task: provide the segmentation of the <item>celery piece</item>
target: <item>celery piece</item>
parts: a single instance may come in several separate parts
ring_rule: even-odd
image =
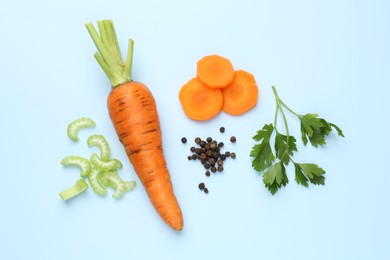
[[[106,193],[106,189],[102,184],[99,179],[99,177],[102,173],[102,172],[95,168],[93,168],[88,176],[88,180],[93,191],[98,194],[101,195],[107,194]]]
[[[88,185],[85,181],[84,179],[79,179],[73,186],[59,193],[60,197],[65,201],[74,197],[78,195],[88,189],[89,186]]]
[[[130,191],[134,189],[136,186],[136,181],[132,180],[134,181],[131,181],[125,182],[126,187],[126,191]]]
[[[91,168],[90,161],[82,157],[78,156],[71,155],[64,158],[61,162],[62,165],[65,166],[76,166],[80,168],[81,170],[81,174],[80,172],[81,177],[87,177],[90,172]]]
[[[100,158],[104,161],[108,161],[110,157],[110,148],[108,144],[108,143],[104,137],[105,136],[94,134],[96,135],[92,135],[88,138],[87,143],[89,147],[93,146],[97,146],[100,150],[101,153]]]
[[[96,125],[94,121],[92,119],[83,117],[78,119],[77,119],[72,122],[68,125],[67,132],[68,137],[72,140],[75,141],[79,141],[78,133],[82,128],[91,127],[95,127]]]
[[[90,160],[90,161],[94,167],[102,171],[108,171],[110,170],[122,168],[122,164],[119,160],[115,159],[104,161],[95,153],[91,155]]]
[[[113,170],[111,171],[105,172],[100,176],[102,183],[103,183],[107,186],[112,187],[115,191],[112,196],[112,197],[116,199],[120,198],[128,191],[130,191],[134,189],[136,185],[136,182],[134,181],[125,182],[117,173],[117,171]]]

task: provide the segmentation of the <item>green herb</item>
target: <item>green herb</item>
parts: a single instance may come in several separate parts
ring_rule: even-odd
[[[325,185],[325,171],[316,164],[308,163],[301,163],[295,162],[292,158],[297,149],[295,137],[290,135],[286,116],[284,110],[285,109],[297,117],[300,121],[301,135],[302,141],[305,146],[310,142],[311,146],[318,147],[326,144],[326,138],[334,128],[339,136],[344,137],[342,130],[336,125],[327,121],[316,114],[309,113],[304,115],[299,114],[295,112],[284,103],[279,96],[274,86],[272,86],[276,102],[276,107],[274,123],[267,124],[252,137],[257,142],[253,147],[249,155],[253,157],[252,166],[257,172],[263,172],[263,182],[270,192],[274,195],[282,186],[286,186],[289,181],[286,172],[286,166],[291,162],[295,168],[295,179],[297,183],[307,187],[310,183],[316,185]],[[282,134],[276,127],[279,113],[281,114],[284,124],[286,133]],[[274,147],[274,151],[271,146],[271,138],[275,132]]]

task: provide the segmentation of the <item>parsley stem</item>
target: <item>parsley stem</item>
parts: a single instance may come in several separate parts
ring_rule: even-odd
[[[275,86],[272,86],[276,102],[276,109],[274,121],[275,129],[278,133],[277,126],[276,128],[277,122],[278,112],[280,111],[282,115],[285,126],[286,131],[287,141],[288,141],[289,136],[289,132],[287,120],[284,112],[283,109],[282,105],[286,107],[289,111],[290,110],[283,102],[278,95],[276,90]]]
[[[283,101],[279,96],[277,93],[275,86],[272,86],[273,91],[276,99],[277,99],[277,102],[279,106],[281,105],[283,106],[289,111],[298,117],[300,117],[302,116],[298,114],[294,111],[285,103]]]

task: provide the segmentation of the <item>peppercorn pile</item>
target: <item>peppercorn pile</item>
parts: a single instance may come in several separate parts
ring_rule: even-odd
[[[187,156],[187,160],[192,160],[199,161],[203,166],[205,170],[205,174],[208,178],[212,173],[223,172],[224,168],[224,163],[227,158],[236,159],[236,154],[230,151],[222,152],[224,146],[224,142],[219,142],[211,137],[207,137],[204,141],[200,137],[196,137],[194,141],[195,141],[195,146],[191,146],[190,150],[191,154]],[[209,192],[204,183],[200,183],[198,186],[201,191],[202,189],[205,193]],[[236,143],[236,138],[237,137],[233,136],[229,139],[232,143]],[[182,143],[187,143],[187,139],[188,138],[184,137],[181,139]],[[223,127],[221,127],[219,132],[223,133],[226,129]]]

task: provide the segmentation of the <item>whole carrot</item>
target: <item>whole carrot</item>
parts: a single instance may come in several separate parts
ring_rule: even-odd
[[[183,219],[180,207],[174,193],[169,171],[168,170],[163,149],[160,123],[155,101],[151,92],[144,84],[131,80],[133,48],[134,44],[132,39],[129,40],[128,50],[126,61],[123,62],[114,26],[112,20],[102,20],[97,22],[99,31],[97,32],[92,23],[87,23],[86,27],[92,38],[98,50],[94,56],[110,80],[112,88],[107,100],[108,111],[114,127],[119,138],[124,147],[128,157],[143,185],[154,207],[163,220],[171,227],[175,230],[182,230],[183,226]]]

